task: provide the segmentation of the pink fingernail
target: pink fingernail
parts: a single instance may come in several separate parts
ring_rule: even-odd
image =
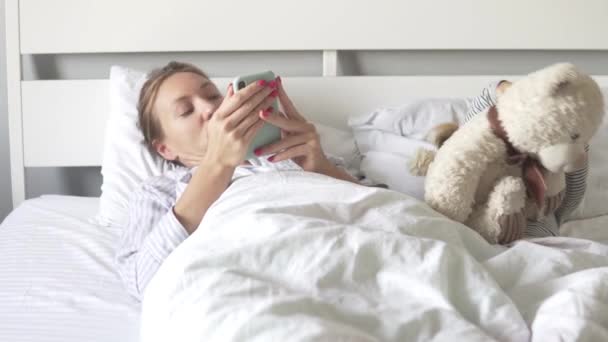
[[[278,95],[278,91],[276,89],[274,90],[270,93],[270,96],[275,97],[279,96]]]
[[[254,154],[257,156],[260,156],[262,153],[260,148],[254,150]]]
[[[268,84],[269,87],[274,89],[275,87],[276,89],[277,83],[274,79],[272,82],[271,80]]]
[[[264,80],[260,80],[256,83],[258,83],[258,85],[262,86],[266,85],[266,81]]]
[[[273,162],[274,161],[274,157],[276,156],[272,156],[268,158],[268,161]]]
[[[270,113],[268,114],[272,113],[274,109],[273,106],[268,107],[265,111],[265,113]]]
[[[261,116],[264,118],[268,118],[270,114],[269,112],[263,111],[262,110]]]

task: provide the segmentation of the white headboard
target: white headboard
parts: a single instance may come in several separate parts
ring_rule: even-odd
[[[468,96],[478,91],[482,85],[501,76],[338,76],[340,50],[541,50],[608,50],[608,2],[603,0],[572,1],[568,0],[520,0],[498,1],[458,0],[374,0],[310,0],[306,1],[278,0],[255,1],[245,0],[172,0],[116,0],[94,1],[70,0],[6,0],[7,79],[13,202],[16,207],[25,197],[24,168],[42,166],[98,166],[101,162],[108,93],[106,80],[70,80],[22,81],[21,56],[31,54],[184,51],[278,51],[313,50],[323,54],[323,76],[285,78],[285,84],[300,109],[312,119],[339,127],[344,126],[349,115],[362,113],[381,105],[397,105],[404,97],[445,96]],[[227,79],[215,79],[222,88],[227,83]],[[599,77],[599,81],[607,86],[608,77]]]

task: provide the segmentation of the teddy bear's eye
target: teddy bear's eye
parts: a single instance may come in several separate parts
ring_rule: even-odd
[[[576,133],[574,133],[570,135],[571,139],[574,141],[576,141],[580,136],[580,134]]]

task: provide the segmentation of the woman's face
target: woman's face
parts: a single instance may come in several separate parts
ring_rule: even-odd
[[[207,147],[207,137],[208,121],[224,99],[214,84],[208,79],[200,75],[189,72],[179,72],[167,78],[159,88],[152,112],[157,118],[163,133],[163,138],[158,141],[153,141],[153,145],[159,154],[168,160],[176,160],[189,167],[197,165],[204,155]]]

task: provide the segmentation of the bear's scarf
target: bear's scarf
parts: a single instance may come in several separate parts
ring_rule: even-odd
[[[491,128],[494,134],[505,143],[507,151],[507,163],[512,164],[520,164],[522,168],[522,174],[526,186],[528,197],[532,198],[537,204],[540,209],[544,203],[545,192],[547,189],[543,174],[544,168],[540,162],[528,154],[518,151],[509,140],[506,132],[498,116],[498,112],[495,106],[491,106],[487,113],[487,117]]]

